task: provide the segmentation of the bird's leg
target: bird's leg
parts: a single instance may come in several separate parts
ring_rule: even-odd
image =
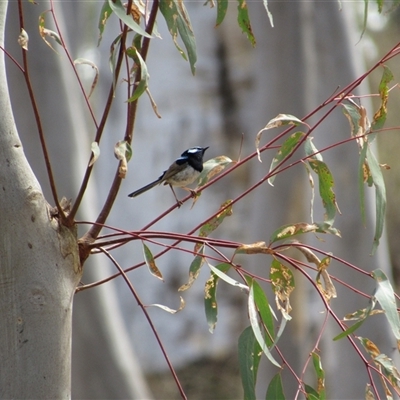
[[[172,185],[169,184],[170,187],[173,193],[179,209],[182,204],[183,204],[182,201],[178,200],[178,199],[174,190],[172,186]]]
[[[189,192],[190,192],[192,197],[196,197],[197,193],[197,191],[196,190],[185,187],[183,187],[181,188]]]

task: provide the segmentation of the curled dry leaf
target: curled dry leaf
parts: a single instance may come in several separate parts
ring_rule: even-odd
[[[89,167],[90,167],[96,162],[100,155],[100,150],[99,146],[97,142],[92,142],[91,146],[91,150],[93,154],[93,156],[90,161],[89,163]]]
[[[175,314],[180,311],[184,309],[185,305],[185,303],[184,299],[180,296],[180,305],[178,309],[172,309],[164,305],[158,304],[151,304],[146,307],[157,307],[171,314]]]
[[[29,37],[27,32],[22,28],[18,38],[18,43],[24,50],[28,51],[28,47]]]

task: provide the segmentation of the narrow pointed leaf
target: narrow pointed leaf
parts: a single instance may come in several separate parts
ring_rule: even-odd
[[[180,305],[178,309],[172,309],[164,305],[158,304],[152,304],[145,306],[148,307],[156,307],[161,309],[171,314],[175,314],[178,312],[179,312],[184,309],[185,305],[185,302],[183,298],[181,296],[180,298]]]
[[[256,399],[256,392],[255,390],[258,368],[262,352],[259,344],[255,337],[251,326],[248,326],[242,333],[239,338],[238,345],[238,349],[239,365],[245,400],[251,400]]]
[[[144,243],[143,244],[143,253],[146,264],[148,267],[151,274],[164,282],[163,277],[155,262],[154,258],[148,246]]]
[[[253,290],[254,300],[261,317],[261,319],[267,331],[265,336],[267,344],[270,349],[273,344],[275,338],[274,325],[274,321],[270,305],[268,299],[263,290],[257,281],[253,280],[252,284]]]
[[[360,317],[359,321],[332,339],[335,341],[339,340],[349,335],[358,329],[365,321],[371,313],[374,308],[376,304],[375,298],[371,297],[369,300],[369,303],[367,308],[362,310],[363,311],[359,313]]]
[[[127,48],[126,52],[129,57],[133,58],[136,64],[140,66],[140,79],[137,86],[135,88],[132,96],[128,99],[128,103],[136,100],[145,92],[148,87],[149,75],[148,71],[147,66],[140,53],[135,46]]]
[[[98,46],[99,46],[102,39],[102,35],[103,35],[106,23],[108,19],[112,13],[112,10],[109,4],[108,0],[105,0],[103,4],[102,8],[100,12],[98,24],[99,33]]]
[[[165,19],[174,43],[176,47],[184,59],[189,59],[191,69],[193,76],[195,73],[195,65],[197,60],[196,49],[196,43],[189,16],[182,1],[174,0],[162,0],[159,4],[159,8]],[[179,33],[187,52],[187,56],[177,42],[178,34]]]
[[[273,365],[280,367],[279,363],[275,360],[270,351],[265,340],[265,335],[262,328],[259,323],[257,309],[254,300],[254,295],[253,284],[250,288],[248,303],[248,309],[249,317],[251,325],[254,335],[257,340],[259,345],[260,345],[261,349]]]
[[[372,254],[374,254],[379,244],[380,239],[383,233],[384,222],[385,218],[386,210],[386,191],[385,184],[382,173],[381,168],[374,155],[368,146],[366,157],[373,181],[375,188],[375,194],[376,222],[374,240],[372,248]]]
[[[311,386],[310,385],[304,384],[304,388],[306,393],[306,399],[309,400],[320,400],[320,398],[317,391]]]
[[[333,224],[337,209],[336,196],[333,190],[334,184],[334,180],[332,175],[327,165],[323,162],[316,159],[309,159],[308,161],[310,166],[317,175],[319,180],[319,191],[323,206],[325,210],[324,219],[325,223],[332,225]]]
[[[290,157],[297,147],[299,142],[305,137],[305,133],[298,131],[287,138],[273,159],[270,166],[269,172],[273,171],[280,164],[285,160]],[[272,186],[276,176],[275,174],[268,179],[269,184]]]
[[[371,125],[372,130],[378,130],[383,127],[386,120],[387,112],[387,103],[389,95],[389,90],[388,83],[394,79],[394,77],[391,71],[388,67],[384,65],[384,71],[380,83],[379,88],[379,92],[381,99],[381,104],[379,108],[373,117],[372,126]],[[374,138],[375,134],[370,139],[371,142]]]
[[[248,9],[246,0],[238,0],[238,23],[240,27],[242,30],[242,32],[246,34],[248,39],[254,48],[256,42],[252,29],[249,16],[248,13]]]
[[[112,10],[118,17],[121,21],[135,32],[143,36],[150,38],[152,38],[152,36],[145,31],[141,26],[134,21],[131,15],[127,15],[126,10],[122,3],[121,4],[121,0],[108,0],[109,5]]]
[[[228,0],[217,0],[217,11],[216,26],[220,25],[223,21],[225,17],[227,11],[228,5]]]
[[[220,212],[214,217],[208,221],[200,228],[199,237],[207,237],[220,226],[226,217],[232,216],[232,206],[229,205],[233,201],[229,200],[222,204],[220,208],[221,212]],[[194,250],[197,253],[199,249],[204,244],[200,243],[196,243]]]
[[[396,301],[393,288],[390,282],[382,270],[377,269],[372,272],[372,277],[376,280],[377,284],[377,288],[375,296],[380,305],[385,312],[386,318],[387,318],[392,331],[397,341],[397,346],[400,351],[400,322],[399,315],[397,309]]]
[[[314,369],[316,373],[317,379],[317,391],[319,395],[319,399],[321,400],[325,400],[326,398],[325,377],[325,373],[322,367],[321,359],[318,353],[313,352],[312,354],[312,358]]]
[[[284,394],[281,374],[279,371],[272,379],[268,386],[268,387],[266,395],[266,400],[285,400],[285,396]]]
[[[190,288],[194,282],[197,278],[200,272],[200,270],[205,261],[204,256],[200,255],[197,255],[192,262],[189,269],[189,279],[187,283],[181,286],[178,290],[179,291],[184,291]],[[203,254],[204,252],[204,245],[197,252]]]
[[[304,143],[304,147],[305,155],[309,158],[311,158],[322,162],[323,160],[322,154],[320,153],[319,152],[316,146],[315,146],[313,142],[313,138],[309,136],[310,137],[307,137]]]
[[[212,272],[227,283],[233,286],[238,287],[246,291],[250,290],[248,286],[241,283],[230,277],[220,270],[216,268],[210,264],[208,264],[208,265]]]
[[[217,322],[218,311],[217,298],[216,300],[217,286],[220,277],[213,272],[211,272],[211,276],[207,281],[205,285],[204,291],[205,293],[204,297],[205,309],[206,317],[209,328],[210,333],[213,333]],[[231,265],[227,263],[223,263],[216,266],[215,268],[225,273],[230,269]]]

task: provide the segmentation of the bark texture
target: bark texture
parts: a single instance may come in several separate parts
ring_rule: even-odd
[[[50,208],[43,195],[41,188],[26,159],[16,128],[10,103],[4,61],[4,52],[0,53],[0,183],[1,187],[0,208],[0,398],[38,398],[43,399],[70,398],[71,341],[72,298],[80,275],[77,243],[75,233],[60,226],[57,219],[51,216]],[[0,2],[0,45],[4,48],[4,32],[7,2]],[[36,126],[33,122],[31,135],[36,135]]]

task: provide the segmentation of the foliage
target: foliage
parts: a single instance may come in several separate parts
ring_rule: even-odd
[[[378,303],[388,321],[400,349],[400,323],[396,305],[397,296],[384,272],[378,269],[371,274],[326,251],[308,245],[299,240],[307,235],[326,234],[341,236],[334,224],[339,208],[336,200],[334,172],[322,157],[331,147],[357,142],[359,160],[358,183],[360,195],[360,213],[365,217],[364,187],[374,188],[376,197],[376,220],[374,241],[371,245],[371,253],[375,253],[383,233],[386,199],[382,170],[371,146],[377,134],[384,130],[392,73],[384,63],[400,54],[399,43],[394,47],[366,73],[329,97],[313,111],[301,118],[287,114],[280,114],[268,122],[255,137],[255,151],[237,162],[223,155],[206,162],[195,194],[194,205],[203,191],[216,182],[257,157],[262,163],[262,154],[268,150],[276,152],[268,171],[263,178],[234,199],[227,199],[216,212],[186,234],[152,231],[151,227],[158,219],[139,231],[125,231],[105,224],[121,183],[128,172],[128,164],[132,154],[131,146],[138,101],[145,93],[150,97],[156,114],[156,106],[149,92],[150,76],[146,63],[150,42],[157,37],[156,16],[159,9],[166,22],[174,44],[194,74],[197,57],[195,36],[184,3],[174,0],[156,0],[144,7],[142,3],[130,0],[126,6],[119,1],[105,0],[99,18],[99,43],[111,17],[120,20],[121,30],[110,45],[110,68],[113,79],[100,122],[91,114],[97,130],[89,154],[88,162],[77,198],[68,214],[60,204],[38,114],[36,118],[53,195],[61,223],[70,227],[77,223],[75,219],[93,169],[100,154],[99,146],[123,64],[128,65],[125,79],[128,87],[127,104],[127,127],[125,137],[115,145],[115,155],[119,161],[118,171],[110,188],[109,195],[96,221],[88,224],[89,228],[79,241],[82,266],[91,254],[105,254],[119,271],[103,281],[78,287],[77,291],[85,290],[122,275],[153,329],[182,396],[185,395],[147,311],[125,273],[146,264],[151,274],[158,278],[164,279],[156,261],[165,253],[177,248],[181,242],[193,243],[193,260],[189,268],[189,281],[178,290],[185,291],[197,282],[201,268],[207,264],[211,277],[205,282],[204,299],[206,319],[211,333],[216,329],[218,316],[217,286],[221,281],[247,293],[249,325],[239,337],[239,362],[245,399],[254,399],[260,358],[264,355],[278,370],[271,380],[266,395],[267,399],[284,399],[284,385],[281,374],[282,366],[288,366],[293,378],[299,382],[299,389],[307,398],[326,399],[325,373],[318,345],[325,330],[324,324],[300,374],[291,368],[278,344],[287,325],[291,320],[291,295],[296,286],[293,271],[298,271],[296,279],[306,279],[321,298],[326,310],[326,321],[331,316],[341,331],[333,340],[348,340],[365,365],[369,379],[365,386],[369,398],[378,397],[378,384],[370,372],[378,372],[386,394],[392,392],[400,394],[400,374],[392,360],[367,338],[355,336],[358,328],[368,319],[380,312],[375,308]],[[312,197],[310,218],[308,222],[299,221],[276,228],[268,243],[263,241],[247,244],[212,238],[212,233],[232,214],[235,204],[266,181],[272,186],[282,172],[296,167],[303,168],[309,180]],[[337,297],[336,286],[342,284],[330,271],[332,261],[374,279],[376,286],[375,293],[365,293],[347,284],[347,289],[364,296],[366,307],[341,318],[335,314],[329,303]],[[90,110],[89,98],[98,81],[98,68],[89,60],[72,60],[64,41],[62,31],[46,29],[46,19],[49,15],[57,22],[52,2],[51,7],[39,16],[39,31],[44,41],[54,50],[51,39],[66,52]],[[336,109],[342,109],[349,123],[349,136],[347,140],[318,150],[312,140],[312,132]],[[369,116],[361,103],[352,93],[376,69],[382,69],[382,78],[379,86],[380,106],[373,116]],[[110,253],[117,247],[139,239],[143,244],[143,263],[124,270]],[[269,275],[256,276],[239,263],[243,255],[262,254],[270,266]],[[238,24],[252,45],[256,44],[245,0],[237,0]],[[86,95],[76,69],[77,64],[90,65],[96,72],[90,92]],[[20,67],[29,88],[30,82],[26,59],[28,35],[21,25],[21,44],[25,64]],[[216,25],[220,25],[226,16],[228,0],[217,0]],[[314,220],[314,197],[318,195],[325,212],[321,219]],[[279,127],[286,129],[261,145],[264,132]],[[313,369],[316,384],[306,384],[304,377],[307,369]],[[162,305],[154,305],[172,314],[185,308],[183,300],[178,310],[172,310]],[[306,258],[306,262],[288,255],[288,250],[294,250]],[[309,121],[319,110],[323,115],[311,126]],[[265,287],[270,287],[274,295],[275,306],[268,297]],[[266,10],[272,26],[272,17],[264,0]],[[107,228],[110,233],[100,236],[102,228]],[[30,90],[32,104],[35,109],[34,93]],[[315,193],[315,177],[318,181],[318,193]],[[372,357],[366,360],[363,349]],[[368,5],[366,0],[365,19],[366,24]],[[382,11],[383,4],[378,0],[378,8]],[[155,255],[153,248],[162,248]],[[351,320],[356,322],[349,326]]]

